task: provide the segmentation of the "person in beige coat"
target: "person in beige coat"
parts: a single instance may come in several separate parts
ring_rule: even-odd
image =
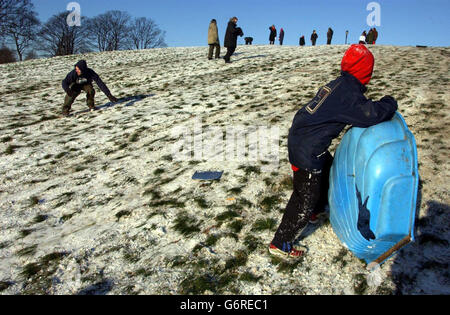
[[[215,56],[216,59],[220,58],[220,43],[219,39],[217,23],[215,19],[212,19],[209,26],[208,37],[209,50],[208,59],[211,60],[213,59],[214,49],[216,49]]]

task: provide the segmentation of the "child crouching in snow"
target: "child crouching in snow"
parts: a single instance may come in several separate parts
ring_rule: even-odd
[[[296,114],[291,128],[289,132],[288,143],[289,158],[294,172],[293,179],[293,193],[288,203],[280,225],[269,248],[269,252],[273,255],[288,259],[294,259],[303,256],[307,251],[306,247],[294,243],[298,232],[304,228],[312,217],[324,211],[328,196],[328,178],[333,159],[328,150],[332,140],[336,138],[347,125],[366,128],[391,119],[398,108],[396,100],[390,96],[385,96],[379,101],[373,101],[365,97],[366,87],[372,76],[374,65],[374,55],[363,45],[352,45],[344,55],[341,66],[341,76],[320,89],[316,96]]]

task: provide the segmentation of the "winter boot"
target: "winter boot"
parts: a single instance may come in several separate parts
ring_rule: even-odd
[[[292,243],[288,242],[284,242],[281,249],[272,244],[270,244],[269,249],[269,253],[272,255],[283,259],[290,260],[298,259],[304,256],[307,252],[308,251],[306,247],[301,245],[293,245]]]

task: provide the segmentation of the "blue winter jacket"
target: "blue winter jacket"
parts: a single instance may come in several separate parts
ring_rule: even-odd
[[[315,97],[296,114],[291,128],[289,132],[288,145],[290,163],[297,168],[316,170],[322,170],[326,153],[333,139],[339,136],[342,130],[348,125],[356,127],[366,128],[391,119],[398,108],[397,102],[392,96],[385,96],[379,101],[373,101],[363,96],[367,89],[359,80],[349,73],[342,72],[340,77],[321,88]]]
[[[81,60],[74,66],[79,68],[83,72],[79,77],[75,70],[71,71],[62,82],[62,86],[65,92],[70,95],[75,89],[81,90],[82,86],[86,84],[92,84],[93,81],[95,81],[100,89],[105,95],[109,97],[111,96],[111,92],[95,71],[89,68],[88,67],[86,61]]]

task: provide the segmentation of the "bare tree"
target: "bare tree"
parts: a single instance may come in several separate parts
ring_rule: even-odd
[[[86,27],[85,29],[82,17],[82,27],[74,26],[69,26],[67,22],[67,17],[70,12],[62,12],[50,18],[43,26],[38,34],[38,36],[40,43],[39,50],[40,50],[51,56],[60,56],[86,52],[89,52],[89,46],[86,39]]]
[[[114,51],[128,48],[129,38],[131,16],[127,12],[121,11],[108,11],[86,21],[86,26],[89,38],[95,45],[99,51]]]
[[[31,7],[26,9],[15,15],[13,19],[8,24],[5,28],[5,34],[15,47],[19,58],[19,62],[23,60],[23,54],[26,48],[28,48],[33,40],[34,40],[37,33],[40,22],[37,18],[36,12],[32,11]]]
[[[0,0],[0,35],[4,35],[5,29],[10,22],[19,14],[25,9],[29,8],[32,5],[30,0]]]
[[[131,25],[130,35],[133,45],[135,49],[145,49],[161,47],[165,47],[167,46],[164,40],[165,34],[152,19],[143,17],[141,18],[136,18]]]
[[[117,50],[121,49],[126,48],[129,37],[129,31],[130,29],[129,24],[131,17],[128,13],[122,11],[118,11],[114,10],[115,11],[109,11],[106,13],[108,16],[108,24],[110,28],[110,32],[111,38],[110,36],[109,50]]]
[[[107,51],[110,45],[109,46],[110,38],[109,40],[110,35],[110,31],[107,20],[107,17],[104,13],[98,16],[90,19],[86,21],[86,27],[88,34],[89,38],[97,47],[100,52]]]

